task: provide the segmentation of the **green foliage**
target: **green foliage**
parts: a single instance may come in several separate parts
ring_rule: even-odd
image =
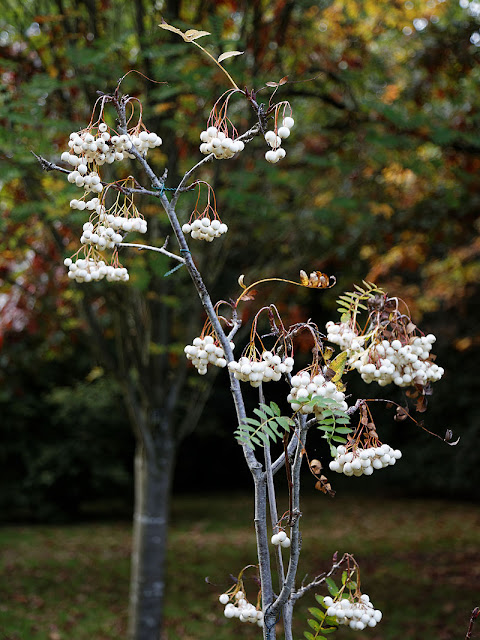
[[[339,408],[338,403],[332,398],[320,396],[315,396],[305,401],[317,414],[321,410],[317,426],[319,430],[324,432],[322,438],[326,439],[331,450],[332,456],[336,455],[335,444],[343,444],[347,442],[344,436],[349,434],[353,430],[347,426],[350,422],[350,418],[343,410]]]
[[[355,322],[359,310],[367,311],[367,307],[362,303],[377,294],[384,295],[384,291],[373,283],[362,281],[366,288],[363,288],[358,285],[354,284],[356,290],[352,292],[346,292],[339,297],[336,302],[338,306],[337,311],[342,315],[342,322],[345,322],[352,317]]]
[[[315,619],[308,618],[307,621],[308,625],[315,631],[315,636],[309,632],[304,632],[304,636],[309,640],[326,640],[323,634],[328,635],[334,633],[338,628],[338,624],[335,618],[328,616],[322,611],[316,607],[311,607],[307,610]],[[338,590],[333,579],[327,576],[326,581],[330,594],[334,597],[338,594]],[[324,607],[323,598],[317,595],[315,597],[318,602]]]
[[[271,440],[275,443],[277,438],[282,439],[284,434],[289,432],[295,423],[292,419],[281,415],[281,411],[277,404],[273,401],[268,404],[260,403],[259,408],[256,408],[252,411],[257,415],[259,419],[251,418],[244,418],[240,427],[233,433],[240,444],[245,445],[253,449],[257,446],[263,446]]]

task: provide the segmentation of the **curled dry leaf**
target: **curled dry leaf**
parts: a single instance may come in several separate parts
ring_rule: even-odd
[[[279,83],[271,81],[267,81],[269,82],[266,82],[266,86],[271,87],[278,87],[279,85]]]
[[[460,437],[458,437],[456,441],[452,442],[451,441],[453,437],[453,433],[452,430],[448,429],[447,428],[445,436],[444,441],[451,446],[453,446],[457,445],[460,439]]]
[[[188,30],[185,32],[183,32],[179,29],[169,24],[164,21],[158,25],[163,29],[175,33],[183,38],[187,42],[191,42],[201,37],[206,35],[210,35],[210,33],[205,31],[200,31],[193,29]]]
[[[162,29],[167,30],[181,36],[185,41],[185,35],[182,31],[175,27],[171,25],[170,25],[164,21],[158,25],[162,28]]]
[[[313,473],[317,475],[321,471],[322,467],[322,463],[318,460],[317,459],[313,459],[310,463],[310,467],[313,472]]]
[[[203,31],[199,31],[194,29],[190,29],[185,32],[184,37],[187,41],[192,41],[204,36],[209,35],[211,35],[210,32]]]
[[[331,485],[326,477],[322,475],[315,485],[315,489],[316,489],[324,493],[329,495],[330,497],[334,497],[336,492],[332,490]]]
[[[409,416],[407,411],[403,408],[399,406],[397,406],[396,410],[395,421],[402,421],[406,420]]]
[[[222,62],[222,61],[235,56],[241,55],[245,52],[241,51],[229,51],[220,55],[217,60],[218,63]]]
[[[322,272],[318,271],[311,272],[308,277],[305,271],[301,270],[300,273],[300,284],[306,287],[323,289],[332,287],[336,284],[336,279],[332,276],[330,277]]]
[[[242,295],[242,300],[245,301],[254,300],[258,292],[257,290],[253,289],[249,291],[249,293],[243,296]]]
[[[245,275],[243,274],[239,276],[238,280],[238,284],[244,289],[246,288],[246,284],[245,286],[244,281]]]
[[[278,85],[281,85],[279,86],[286,84],[288,80],[288,76],[284,76],[278,83]]]

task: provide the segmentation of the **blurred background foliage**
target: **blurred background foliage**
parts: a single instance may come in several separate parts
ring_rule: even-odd
[[[163,279],[171,264],[162,256],[122,254],[131,274],[130,285],[68,285],[62,259],[78,249],[83,213],[69,210],[69,201],[77,191],[61,175],[42,172],[31,151],[57,162],[70,134],[86,126],[99,91],[110,92],[127,70],[139,70],[123,79],[122,91],[141,97],[145,124],[164,139],[163,147],[149,156],[156,170],[169,169],[167,185],[172,187],[199,156],[199,134],[217,97],[228,88],[225,78],[198,50],[157,27],[163,17],[180,28],[201,28],[213,34],[201,41],[214,55],[233,48],[246,53],[225,63],[239,86],[258,89],[258,100],[267,102],[272,91],[265,83],[289,76],[276,95],[291,102],[296,124],[286,144],[287,158],[273,167],[264,161],[265,142],[256,139],[237,159],[207,165],[201,175],[215,188],[219,214],[231,230],[220,242],[191,248],[215,299],[238,296],[237,277],[244,272],[248,283],[259,277],[278,276],[295,279],[300,268],[336,274],[336,289],[321,293],[264,285],[256,301],[244,308],[245,323],[258,304],[276,300],[286,324],[312,318],[321,326],[335,315],[335,296],[365,278],[404,300],[421,328],[438,336],[435,351],[447,374],[436,386],[425,420],[428,428],[443,434],[448,427],[462,440],[452,449],[409,423],[394,424],[388,412],[378,414],[382,439],[404,450],[403,462],[378,479],[356,482],[355,491],[386,490],[471,498],[480,480],[477,437],[476,372],[480,341],[480,323],[478,314],[480,231],[478,170],[480,166],[479,25],[476,3],[433,0],[382,1],[342,0],[207,1],[29,0],[20,4],[6,0],[0,21],[0,362],[1,512],[5,518],[24,516],[42,519],[75,512],[83,502],[122,496],[130,506],[133,440],[122,403],[122,388],[105,363],[115,346],[115,311],[135,300],[158,299],[154,324],[170,323],[170,335],[150,343],[150,354],[164,358],[174,374],[183,366],[183,346],[200,333],[204,318],[183,270]],[[188,437],[179,451],[175,490],[218,488],[219,475],[238,488],[249,482],[232,435],[232,412],[224,371],[201,380],[190,370],[179,417],[191,391],[201,395],[206,404],[198,431]],[[149,244],[162,243],[168,233],[167,221],[155,202],[143,201],[137,206],[149,220]],[[248,103],[234,95],[228,114],[240,133],[254,122]],[[181,223],[187,221],[195,201],[189,193],[179,205]],[[352,394],[374,397],[379,391],[352,381]],[[327,461],[327,451],[313,438],[311,452]],[[390,396],[403,403],[399,390]],[[246,339],[237,339],[238,353]],[[123,176],[134,170],[125,164]]]

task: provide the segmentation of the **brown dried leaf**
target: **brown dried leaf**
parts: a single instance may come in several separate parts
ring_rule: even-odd
[[[310,463],[310,467],[314,474],[318,475],[320,472],[322,468],[322,464],[319,460],[315,459],[313,459]]]
[[[206,35],[211,35],[210,32],[203,31],[199,31],[194,29],[191,29],[186,31],[184,35],[186,40],[188,41],[192,41],[197,39]]]
[[[280,86],[285,84],[288,80],[288,76],[286,76],[282,78],[278,83],[279,86],[280,84]]]
[[[231,57],[241,55],[245,52],[241,51],[227,51],[229,52],[225,52],[218,57],[217,62],[219,63]]]
[[[428,405],[427,399],[425,395],[421,395],[418,399],[415,407],[417,412],[422,413],[426,411],[427,409],[427,403]]]
[[[331,487],[330,483],[320,480],[318,481],[317,481],[315,485],[315,489],[320,491],[325,494],[327,494],[334,498],[335,494],[335,491],[331,489]]]
[[[258,292],[257,290],[253,289],[249,291],[249,293],[242,297],[243,302],[244,301],[247,301],[254,300]]]
[[[269,81],[270,82],[266,82],[266,86],[273,87],[277,87],[278,85],[278,83],[277,82]]]
[[[403,408],[399,406],[398,406],[396,410],[395,421],[403,421],[408,418],[408,412]]]

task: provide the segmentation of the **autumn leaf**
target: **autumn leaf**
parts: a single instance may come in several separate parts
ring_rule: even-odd
[[[239,51],[230,51],[222,54],[218,57],[217,62],[220,63],[224,60],[228,59],[228,58],[240,55],[241,55],[245,52]]]
[[[245,286],[244,281],[245,275],[243,274],[239,276],[238,280],[238,284],[244,289],[246,289],[246,284]]]
[[[211,35],[210,32],[203,31],[199,31],[194,29],[191,29],[186,31],[184,35],[184,39],[187,41],[192,41],[197,39],[206,35]]]
[[[162,29],[167,30],[181,36],[185,41],[187,41],[183,32],[177,28],[163,21],[163,22],[158,25],[162,28]]]
[[[253,289],[249,292],[249,293],[243,296],[242,295],[242,300],[245,301],[254,300],[258,292],[257,290]]]
[[[336,282],[336,280],[333,276],[331,277],[319,271],[315,271],[310,273],[308,277],[305,271],[301,270],[300,273],[300,283],[304,286],[311,288],[318,288],[322,289],[326,288],[330,288],[334,286]],[[332,278],[333,282],[329,283]]]

